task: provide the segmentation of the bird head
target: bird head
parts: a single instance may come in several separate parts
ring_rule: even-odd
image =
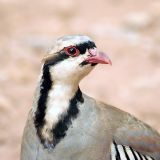
[[[48,67],[51,75],[54,79],[54,81],[62,81],[72,83],[79,83],[80,80],[85,76],[98,64],[111,64],[111,60],[109,59],[107,55],[102,52],[99,52],[95,44],[88,36],[78,35],[72,35],[70,36],[65,36],[60,38],[55,41],[53,46],[48,53],[44,58],[44,67]]]

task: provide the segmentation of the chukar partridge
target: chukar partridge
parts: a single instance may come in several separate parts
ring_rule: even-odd
[[[21,160],[160,160],[160,134],[146,124],[127,113],[110,105],[98,101],[82,93],[79,87],[79,82],[98,64],[111,64],[110,59],[103,53],[98,51],[96,45],[88,36],[78,35],[73,35],[71,36],[65,36],[56,40],[52,48],[44,58],[43,65],[41,71],[37,88],[35,94],[33,106],[29,113],[27,122],[24,131],[21,149]]]

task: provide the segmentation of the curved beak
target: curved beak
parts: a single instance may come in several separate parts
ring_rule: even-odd
[[[87,50],[89,51],[88,59],[87,57],[85,60],[85,62],[93,64],[91,63],[96,63],[99,64],[97,63],[102,64],[108,64],[112,65],[112,63],[110,59],[105,53],[97,51],[97,49],[95,48]]]

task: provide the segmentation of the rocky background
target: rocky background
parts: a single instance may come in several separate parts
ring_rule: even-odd
[[[160,44],[160,1],[156,0],[142,0],[138,1],[132,0],[60,0],[48,0],[42,1],[34,0],[0,0],[0,154],[1,160],[14,160],[19,159],[20,147],[22,133],[29,109],[31,108],[33,96],[41,64],[41,60],[47,49],[52,43],[54,39],[60,36],[68,34],[87,34],[93,38],[101,50],[106,51],[112,60],[114,66],[103,65],[99,65],[89,76],[84,79],[80,85],[82,90],[87,94],[105,102],[116,106],[124,110],[129,112],[144,121],[160,131]]]

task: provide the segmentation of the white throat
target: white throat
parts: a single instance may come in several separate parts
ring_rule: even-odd
[[[70,104],[70,101],[75,94],[78,89],[78,86],[72,86],[68,84],[60,83],[54,83],[53,81],[53,85],[48,94],[47,102],[46,106],[46,110],[44,120],[45,120],[45,124],[43,127],[42,131],[42,135],[49,138],[48,136],[50,136],[50,133],[48,133],[57,123],[61,117],[62,116],[66,114]]]
[[[59,83],[58,84],[54,84],[49,92],[48,97],[48,101],[46,107],[47,105],[45,119],[49,126],[48,126],[49,128],[53,126],[58,122],[58,120],[62,114],[65,114],[69,106],[69,103],[71,99],[74,95],[75,94],[78,87],[74,87],[67,84]]]

